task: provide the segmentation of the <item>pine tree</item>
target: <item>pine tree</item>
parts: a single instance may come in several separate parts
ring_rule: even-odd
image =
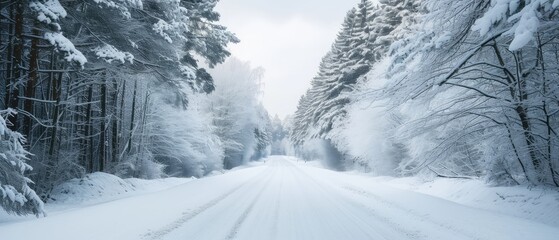
[[[28,159],[29,154],[22,145],[25,143],[25,138],[17,132],[13,131],[8,126],[12,123],[6,122],[6,118],[17,113],[11,109],[0,111],[0,172],[3,172],[0,175],[0,206],[9,213],[20,215],[31,214],[35,214],[36,216],[45,215],[43,208],[43,203],[34,190],[32,190],[28,184],[32,183],[30,179],[25,176],[25,172],[33,170],[26,162]]]
[[[368,0],[362,0],[357,7],[349,11],[345,19],[341,30],[330,51],[323,59],[320,65],[319,72],[312,82],[311,87],[305,96],[305,101],[301,101],[294,117],[295,130],[292,134],[292,138],[296,144],[301,144],[307,139],[317,138],[326,139],[332,139],[330,133],[333,128],[342,128],[347,114],[347,106],[351,101],[350,97],[358,81],[368,81],[365,76],[374,64],[387,54],[390,46],[394,41],[393,31],[399,27],[405,17],[416,10],[417,4],[412,1],[381,1],[378,6]]]
[[[19,115],[7,115],[10,130],[16,130],[26,135],[30,152],[34,155],[28,163],[36,170],[31,179],[37,183],[35,188],[43,200],[48,200],[50,188],[63,181],[97,171],[121,174],[128,176],[155,177],[165,175],[152,154],[156,150],[151,147],[156,138],[153,126],[156,118],[150,115],[154,92],[166,92],[169,96],[162,103],[185,112],[189,102],[198,93],[210,93],[215,90],[212,76],[198,64],[197,59],[203,59],[211,68],[224,61],[230,54],[226,48],[228,44],[239,40],[223,26],[217,24],[220,15],[215,11],[217,0],[157,1],[125,0],[76,1],[34,0],[23,1],[9,0],[3,2],[0,8],[0,79],[0,96],[3,108],[10,107],[18,111]],[[216,160],[221,155],[205,149],[202,154]],[[184,141],[202,145],[198,139],[191,138]],[[202,119],[184,118],[194,124]],[[161,126],[177,126],[169,122],[163,122]],[[179,138],[186,138],[191,136],[183,133]],[[206,165],[219,166],[213,163]]]

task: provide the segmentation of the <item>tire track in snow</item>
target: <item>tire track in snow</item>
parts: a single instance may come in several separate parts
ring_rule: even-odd
[[[306,183],[298,185],[299,191],[304,194],[301,196],[306,196],[303,201],[306,206],[304,214],[318,214],[322,216],[318,220],[322,228],[329,229],[333,228],[337,230],[331,232],[339,235],[337,237],[341,238],[340,234],[347,236],[351,236],[357,232],[350,232],[347,226],[350,221],[355,229],[353,231],[357,230],[358,239],[386,239],[376,231],[364,223],[367,222],[355,214],[351,214],[360,211],[349,211],[347,202],[339,196],[336,191],[328,191],[324,185],[318,182],[311,176],[294,164],[290,163],[291,167],[289,173],[294,182]],[[317,205],[317,201],[321,201]]]
[[[191,219],[222,201],[242,187],[242,185],[236,187],[230,191],[225,193],[210,201],[195,210],[183,212],[181,217],[170,224],[156,231],[146,233],[143,237],[145,239],[158,239],[168,234],[178,228]]]
[[[229,232],[229,233],[225,239],[235,239],[238,232],[240,228],[250,213],[253,209],[255,204],[257,201],[259,197],[257,196],[251,201],[249,205],[241,214],[237,220],[236,220],[234,225]]]
[[[159,239],[179,228],[190,220],[194,218],[205,211],[215,206],[229,197],[242,188],[247,186],[247,183],[249,183],[256,179],[266,175],[266,170],[264,172],[254,177],[247,180],[239,185],[235,187],[223,194],[218,196],[205,204],[193,210],[183,212],[181,217],[171,223],[160,229],[155,231],[151,231],[147,233],[142,236],[143,239],[149,239],[154,240]]]
[[[273,239],[277,239],[278,229],[279,219],[280,201],[280,197],[282,193],[283,189],[284,182],[282,181],[281,181],[277,191],[277,195],[274,200],[273,223],[272,228],[270,234],[273,238]]]
[[[374,201],[383,205],[387,208],[393,209],[404,213],[404,215],[411,215],[416,219],[422,222],[427,222],[440,229],[443,231],[448,231],[449,230],[456,234],[463,236],[469,239],[479,240],[483,238],[476,236],[473,233],[464,231],[464,229],[445,223],[439,222],[433,219],[428,217],[430,214],[422,214],[417,212],[412,209],[408,209],[387,200],[373,193],[358,188],[347,186],[340,187],[341,188],[355,195],[361,196]],[[359,203],[356,203],[362,206],[369,211],[377,212],[370,207]],[[381,217],[389,221],[392,221],[386,217]]]
[[[427,239],[427,237],[418,230],[406,228],[400,224],[391,220],[369,207],[356,201],[341,194],[332,195],[327,193],[338,193],[339,191],[334,187],[327,183],[319,181],[298,167],[295,167],[300,176],[298,178],[304,177],[306,181],[310,181],[316,188],[320,190],[323,194],[338,210],[349,218],[356,222],[362,221],[363,222],[368,222],[361,217],[356,215],[355,213],[362,212],[361,210],[366,210],[366,214],[378,221],[382,224],[393,230],[399,234],[401,234],[407,238],[405,239]],[[360,227],[361,230],[365,232],[370,232],[366,230]],[[351,206],[352,209],[349,209],[345,206]],[[372,235],[370,239],[375,239]],[[337,199],[333,196],[339,197]]]
[[[273,169],[275,170],[273,174],[268,174],[267,179],[257,192],[254,197],[250,202],[246,209],[243,211],[229,232],[229,233],[225,239],[229,240],[234,239],[235,239],[237,235],[239,230],[245,221],[246,219],[252,211],[254,207],[270,181],[273,179],[273,175],[275,175],[277,170]]]
[[[424,234],[421,230],[417,229],[410,229],[409,226],[405,227],[401,224],[394,220],[389,218],[381,213],[378,212],[378,210],[349,198],[345,197],[348,203],[359,209],[365,210],[367,214],[381,222],[386,225],[404,234],[408,239],[412,239],[417,240],[424,239],[429,240],[428,236]]]
[[[410,239],[429,239],[429,236],[420,228],[415,227],[415,225],[409,225],[405,226],[398,222],[398,219],[394,219],[376,209],[390,209],[401,212],[403,213],[398,215],[414,217],[412,218],[421,222],[431,223],[430,225],[439,229],[439,232],[451,232],[466,239],[479,240],[483,238],[475,235],[475,233],[467,232],[460,228],[444,222],[440,222],[428,217],[430,214],[422,214],[413,209],[406,208],[389,201],[376,194],[361,189],[356,187],[352,187],[347,185],[341,186],[333,182],[326,182],[320,181],[308,174],[303,170],[299,168],[297,170],[304,173],[318,187],[327,192],[339,192],[338,188],[353,195],[370,200],[372,200],[377,204],[365,204],[342,194],[336,194],[345,199],[345,201],[358,209],[363,209],[374,218],[406,235]],[[370,205],[381,206],[375,209]],[[416,229],[410,229],[410,226],[412,226]],[[326,188],[330,189],[332,191],[328,191]]]

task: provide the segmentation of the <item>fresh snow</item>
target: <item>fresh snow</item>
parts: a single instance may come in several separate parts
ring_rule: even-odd
[[[56,214],[60,211],[71,209],[75,209],[103,203],[134,196],[161,191],[170,188],[192,181],[194,178],[170,178],[149,180],[133,178],[123,179],[113,175],[105,173],[97,172],[98,173],[89,174],[85,177],[81,179],[72,179],[54,187],[45,206],[47,212]],[[34,216],[21,217],[11,216],[0,208],[0,223],[7,223],[12,221],[33,220]]]
[[[87,62],[87,58],[78,50],[76,48],[72,42],[68,39],[61,33],[55,32],[48,32],[44,34],[44,38],[52,45],[56,47],[58,50],[66,53],[65,59],[70,62],[74,61],[79,63],[81,67]]]
[[[94,49],[93,50],[98,58],[103,58],[106,62],[111,63],[116,60],[122,63],[128,62],[133,63],[134,57],[131,53],[127,52],[123,52],[119,50],[113,46],[108,44],[104,44],[103,46],[98,47]]]
[[[57,205],[75,205],[92,204],[114,200],[120,198],[146,193],[159,191],[191,181],[191,179],[179,178],[172,178],[148,180],[134,178],[126,179],[122,179],[110,174],[98,172],[88,175],[82,179],[73,179],[57,186],[52,190],[49,202],[53,202]]]
[[[385,184],[405,190],[409,190],[430,195],[472,207],[493,211],[539,222],[559,228],[559,196],[559,191],[555,188],[551,187],[531,186],[488,186],[483,180],[442,178],[424,179],[419,177],[397,178],[378,177],[373,181],[379,181]]]
[[[542,199],[558,198],[557,191],[539,192],[519,187],[494,189],[476,182],[436,180],[430,183],[420,183],[415,179],[375,178],[361,174],[343,173],[327,170],[291,157],[275,156],[267,159],[261,163],[233,170],[223,174],[190,181],[166,190],[136,195],[112,201],[86,206],[50,211],[49,217],[0,223],[0,232],[3,239],[17,240],[22,239],[116,239],[120,240],[157,239],[316,239],[325,240],[358,239],[485,239],[492,240],[536,239],[540,240],[555,239],[559,234],[559,228],[554,221],[544,224],[544,219],[525,218],[520,214],[509,215],[497,208],[521,208],[524,203],[511,201],[493,206],[488,204],[487,191],[503,193],[505,198],[515,198],[507,194],[522,193],[526,201],[536,203],[530,199],[538,196]],[[114,184],[133,185],[133,181],[122,181],[104,174],[94,174],[84,181],[95,185]],[[529,208],[557,213],[557,204],[535,204]],[[67,186],[60,189],[76,189],[80,182],[69,182]],[[92,189],[74,193],[78,195],[89,195]]]
[[[37,20],[49,24],[56,21],[60,20],[60,18],[65,18],[67,14],[66,10],[62,6],[59,1],[53,0],[48,0],[43,2],[37,1],[31,1],[28,6],[39,15],[37,15]]]

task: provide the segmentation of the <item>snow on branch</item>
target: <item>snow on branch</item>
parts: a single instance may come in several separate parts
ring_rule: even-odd
[[[129,9],[128,10],[129,7],[141,9],[143,8],[143,5],[142,0],[93,0],[95,3],[102,4],[110,8],[116,9],[120,11],[123,16],[130,19],[131,15]]]
[[[181,34],[188,31],[188,27],[186,23],[184,22],[189,20],[185,17],[178,21],[173,20],[168,22],[161,19],[159,19],[159,21],[153,25],[152,29],[158,34],[164,38],[167,42],[172,43],[173,43],[173,37],[182,40],[186,40],[186,38]]]
[[[24,148],[22,144],[26,141],[22,134],[11,130],[7,127],[10,122],[6,121],[7,117],[16,114],[15,110],[9,109],[4,110],[0,110],[0,168],[3,172],[0,175],[0,206],[9,213],[14,213],[20,215],[31,213],[35,214],[36,216],[45,215],[44,208],[44,204],[35,192],[27,185],[33,182],[25,176],[25,172],[32,170],[32,167],[26,163],[30,154]]]
[[[37,20],[41,22],[55,26],[58,31],[60,31],[61,27],[57,22],[61,19],[67,17],[67,12],[58,0],[34,0],[29,2],[29,8],[37,14]],[[65,59],[70,62],[74,61],[79,63],[82,67],[87,61],[86,57],[78,50],[76,48],[72,42],[64,36],[61,32],[48,32],[44,34],[44,38],[59,51],[65,52],[66,54]]]
[[[472,27],[472,31],[479,31],[480,35],[486,35],[491,29],[494,25],[500,22],[507,17],[507,13],[509,12],[509,4],[513,9],[513,3],[518,1],[504,0],[498,0],[496,1],[492,1],[492,5],[490,9],[480,18],[476,21]]]
[[[514,51],[518,50],[523,47],[534,39],[534,36],[538,29],[540,24],[540,22],[537,16],[536,10],[529,8],[525,8],[520,16],[520,19],[516,25],[511,31],[515,30],[514,31],[514,40],[510,43],[509,50]]]
[[[85,56],[78,50],[76,48],[72,42],[68,39],[61,33],[55,32],[47,32],[44,36],[46,40],[47,40],[54,46],[55,46],[58,51],[61,51],[66,53],[65,59],[70,62],[74,61],[79,63],[83,67],[87,60]]]
[[[117,49],[113,46],[108,44],[106,44],[103,46],[92,49],[94,51],[96,56],[105,60],[106,62],[111,63],[116,60],[122,63],[128,62],[133,63],[134,57],[131,53],[127,52],[123,52]]]
[[[167,32],[168,30],[169,32],[172,28],[172,26],[166,22],[162,20],[159,20],[158,22],[153,25],[153,30],[164,38],[167,42],[172,43],[173,43],[173,41]]]
[[[66,17],[67,13],[58,0],[49,0],[45,1],[31,1],[28,6],[39,15],[37,15],[37,20],[45,23],[50,24],[59,20]]]
[[[195,79],[196,77],[196,69],[191,66],[185,65],[181,65],[180,68],[181,74],[182,74],[189,79]]]
[[[523,4],[518,0],[493,0],[490,7],[481,18],[477,19],[471,29],[478,32],[483,36],[487,34],[498,25],[506,23],[513,24],[508,28],[507,35],[514,35],[513,39],[509,46],[509,50],[514,51],[518,50],[525,46],[530,42],[534,40],[536,32],[539,30],[541,23],[540,19],[544,18],[549,13],[553,13],[559,5],[559,0],[528,0]]]

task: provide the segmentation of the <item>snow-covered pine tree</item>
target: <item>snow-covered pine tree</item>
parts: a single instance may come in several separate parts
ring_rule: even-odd
[[[271,139],[272,144],[271,149],[271,155],[285,155],[287,154],[286,137],[287,139],[288,130],[282,121],[278,116],[279,115],[275,115],[271,122],[272,126]]]
[[[218,24],[219,14],[214,10],[217,0],[157,1],[123,0],[68,1],[51,0],[3,1],[0,7],[0,71],[1,104],[5,108],[11,107],[20,113],[10,117],[11,129],[20,131],[29,141],[29,152],[34,153],[33,161],[28,162],[37,172],[31,177],[37,183],[35,187],[40,196],[47,196],[52,186],[62,181],[98,171],[113,172],[132,172],[129,176],[162,176],[160,165],[152,160],[149,131],[155,119],[150,117],[151,93],[164,90],[171,95],[164,103],[183,110],[188,106],[188,97],[200,92],[207,93],[214,91],[213,79],[206,70],[200,67],[193,56],[199,57],[212,66],[218,64],[231,54],[225,49],[227,44],[239,40],[224,27]],[[185,118],[195,124],[202,120]],[[220,158],[218,153],[212,156],[207,159]],[[129,171],[121,171],[125,164]],[[174,121],[160,124],[173,125]],[[138,156],[145,156],[138,162]]]
[[[0,205],[6,212],[19,215],[34,214],[37,216],[45,215],[43,208],[43,203],[34,190],[30,189],[31,180],[25,176],[25,172],[33,169],[26,163],[29,154],[22,145],[25,143],[25,138],[17,132],[13,131],[9,128],[10,123],[6,121],[7,117],[17,113],[11,109],[0,110]]]
[[[251,156],[251,160],[258,160],[267,157],[271,154],[272,136],[272,123],[270,119],[269,115],[263,105],[259,105],[256,110],[257,110],[257,122],[256,126],[254,130],[254,136],[256,140],[255,153]]]
[[[332,117],[325,119],[328,112],[333,112],[340,113],[335,110],[342,108],[344,105],[337,101],[341,91],[351,83],[345,84],[342,82],[338,82],[340,76],[345,67],[353,63],[347,58],[347,54],[351,49],[351,38],[357,12],[355,8],[348,12],[345,18],[342,28],[330,52],[322,59],[317,76],[311,82],[311,87],[299,103],[298,109],[295,115],[295,125],[294,129],[299,129],[293,139],[296,144],[302,144],[306,140],[313,138],[322,138],[332,129]]]
[[[319,72],[311,83],[311,87],[299,105],[294,117],[294,127],[291,136],[294,143],[300,145],[310,138],[331,140],[334,136],[330,135],[332,128],[342,128],[347,114],[347,105],[351,102],[350,97],[358,81],[368,81],[364,77],[374,64],[378,62],[388,51],[390,45],[394,40],[393,31],[399,27],[405,17],[416,10],[417,4],[412,1],[393,1],[389,0],[381,1],[378,5],[368,0],[362,0],[357,7],[349,11],[345,19],[340,32],[330,51],[323,59],[320,65]]]

